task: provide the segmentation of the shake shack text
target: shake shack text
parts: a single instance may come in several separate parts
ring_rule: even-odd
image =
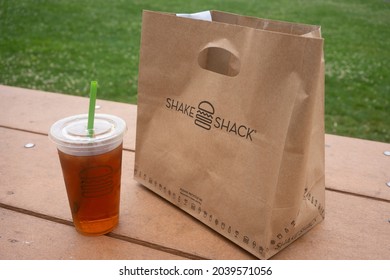
[[[206,130],[217,129],[221,130],[240,137],[248,140],[253,141],[253,137],[257,131],[249,126],[235,122],[219,116],[215,116],[215,108],[210,102],[206,101],[201,101],[196,107],[171,98],[166,98],[165,107],[169,109],[185,115],[193,119],[195,125]]]

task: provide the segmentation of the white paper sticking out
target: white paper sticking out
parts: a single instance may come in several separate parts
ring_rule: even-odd
[[[188,18],[201,20],[208,21],[212,21],[211,12],[209,11],[204,11],[195,13],[188,14],[180,13],[175,15],[179,17],[184,17]]]

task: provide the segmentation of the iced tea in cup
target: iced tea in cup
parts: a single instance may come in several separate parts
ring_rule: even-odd
[[[95,115],[93,134],[87,128],[88,114],[83,114],[61,119],[52,125],[49,136],[56,143],[65,183],[70,207],[75,227],[78,232],[87,235],[101,235],[112,231],[118,223],[119,215],[122,153],[122,147],[123,137],[126,130],[126,123],[120,118],[112,115],[100,114]]]

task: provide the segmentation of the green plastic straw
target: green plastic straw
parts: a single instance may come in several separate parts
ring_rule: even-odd
[[[88,117],[88,126],[87,126],[89,137],[93,137],[94,135],[94,127],[95,107],[96,102],[97,86],[97,81],[91,81],[90,90],[89,110]]]

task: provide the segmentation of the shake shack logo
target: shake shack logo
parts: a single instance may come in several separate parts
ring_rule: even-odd
[[[201,101],[196,107],[179,101],[171,98],[166,98],[166,102],[165,106],[169,109],[183,114],[189,117],[194,119],[194,124],[201,128],[206,130],[217,129],[224,131],[237,136],[248,140],[253,141],[253,138],[252,138],[257,131],[244,124],[237,123],[231,120],[224,118],[215,115],[215,107],[208,101]]]

